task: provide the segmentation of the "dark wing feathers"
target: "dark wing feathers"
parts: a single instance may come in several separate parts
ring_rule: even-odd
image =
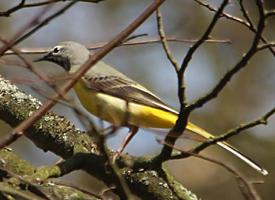
[[[156,96],[152,93],[143,87],[136,83],[131,81],[132,80],[123,79],[119,77],[115,76],[107,76],[97,75],[99,76],[85,77],[84,76],[83,82],[84,80],[86,86],[91,89],[123,99],[129,102],[134,102],[136,103],[154,107],[174,113],[177,113],[174,110],[164,103]]]

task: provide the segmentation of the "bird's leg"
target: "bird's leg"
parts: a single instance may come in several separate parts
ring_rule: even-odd
[[[123,152],[123,151],[130,141],[138,131],[138,127],[134,126],[130,126],[132,127],[129,127],[129,131],[127,135],[124,139],[119,148],[117,151],[119,154]]]
[[[129,129],[129,131],[127,135],[124,139],[123,141],[116,152],[113,157],[113,161],[115,161],[118,155],[119,156],[121,154],[130,141],[135,135],[138,131],[138,127],[134,126],[130,126]]]

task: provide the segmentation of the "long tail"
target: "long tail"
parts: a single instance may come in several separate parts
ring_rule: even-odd
[[[236,156],[247,164],[254,169],[264,175],[268,175],[268,171],[263,168],[258,164],[243,154],[238,150],[229,144],[225,142],[217,142],[218,145],[223,148],[230,152]],[[207,139],[213,138],[214,136],[209,133],[201,128],[189,122],[187,126],[187,129]]]

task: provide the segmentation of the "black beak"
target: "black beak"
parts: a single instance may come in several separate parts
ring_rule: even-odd
[[[40,58],[33,60],[33,62],[38,62],[45,61],[49,61],[51,57],[51,54],[49,53]]]
[[[66,70],[67,71],[69,71],[71,67],[71,65],[69,59],[61,56],[53,55],[50,51],[49,53],[40,58],[33,60],[33,62],[48,61],[52,62],[60,66]]]

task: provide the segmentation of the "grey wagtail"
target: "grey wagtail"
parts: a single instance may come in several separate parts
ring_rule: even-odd
[[[127,137],[119,151],[121,152],[140,127],[151,128],[172,128],[174,125],[178,117],[178,112],[167,105],[158,97],[147,89],[110,66],[101,61],[100,61],[94,66],[75,84],[74,89],[82,104],[89,112],[103,120],[107,121],[116,126],[126,126],[130,129]],[[62,42],[51,48],[47,54],[36,61],[50,61],[59,65],[71,74],[78,70],[89,57],[90,53],[86,47],[78,43],[70,41]],[[267,176],[268,172],[249,158],[241,153],[235,148],[225,142],[217,142],[217,144],[230,152],[242,160],[250,166],[262,174]],[[186,129],[208,139],[213,138],[214,136],[190,122],[188,122]]]

